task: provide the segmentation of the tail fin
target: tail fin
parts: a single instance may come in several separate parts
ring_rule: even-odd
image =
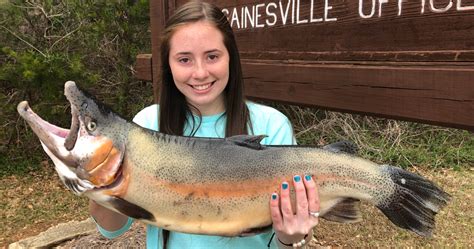
[[[451,196],[445,192],[430,181],[422,177],[399,168],[387,165],[383,165],[383,171],[388,172],[394,183],[396,183],[396,192],[386,201],[377,205],[380,210],[395,224],[400,227],[410,230],[422,236],[430,237],[435,226],[435,222],[434,218],[441,208],[445,207]]]

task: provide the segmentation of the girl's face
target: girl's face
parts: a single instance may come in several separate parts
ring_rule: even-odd
[[[198,108],[202,115],[212,115],[225,111],[223,90],[225,89],[229,79],[229,55],[224,43],[224,38],[221,32],[209,22],[202,21],[182,25],[176,29],[169,41],[170,45],[169,63],[175,84],[179,91],[185,96],[188,103]]]

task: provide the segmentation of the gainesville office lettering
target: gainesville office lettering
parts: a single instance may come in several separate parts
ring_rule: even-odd
[[[277,25],[281,26],[333,22],[340,20],[335,14],[334,4],[337,0],[311,0],[307,1],[301,0],[281,0],[270,2],[262,3],[246,6],[227,8],[222,9],[228,18],[232,28],[241,29],[271,27]],[[396,6],[399,16],[403,16],[403,9],[409,0],[358,0],[357,14],[361,19],[379,18],[383,17],[384,9],[388,6]],[[444,13],[450,11],[474,11],[474,3],[469,0],[417,0],[419,8],[420,15],[431,13]]]

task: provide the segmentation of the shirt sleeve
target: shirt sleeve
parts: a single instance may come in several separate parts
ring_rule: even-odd
[[[248,100],[247,105],[248,109],[249,107],[251,126],[251,134],[256,135],[266,135],[267,137],[262,140],[260,144],[269,145],[296,145],[296,140],[294,137],[293,129],[291,124],[288,118],[284,114],[277,110],[271,107],[249,101]]]
[[[157,104],[155,104],[145,108],[136,114],[134,118],[133,117],[133,122],[145,128],[150,129],[157,131],[158,131],[159,128],[158,115],[159,108]]]
[[[105,229],[98,224],[94,218],[93,219],[93,220],[95,223],[99,232],[105,237],[109,239],[113,239],[123,234],[130,229],[131,226],[133,222],[133,219],[129,217],[125,225],[121,228],[115,231],[109,231]]]
[[[296,140],[294,136],[293,129],[291,123],[287,117],[282,114],[278,112],[270,117],[268,121],[267,130],[267,135],[266,142],[264,139],[263,143],[267,145],[296,145]]]

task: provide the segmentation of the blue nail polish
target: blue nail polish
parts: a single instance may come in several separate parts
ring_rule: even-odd
[[[288,183],[283,183],[282,186],[282,187],[285,191],[288,187]]]
[[[275,200],[277,199],[277,194],[275,193],[272,194],[272,199]]]
[[[296,182],[300,182],[301,178],[299,175],[295,175],[297,176],[294,176],[294,181]]]
[[[310,181],[311,179],[311,175],[306,175],[305,177],[306,181]]]

